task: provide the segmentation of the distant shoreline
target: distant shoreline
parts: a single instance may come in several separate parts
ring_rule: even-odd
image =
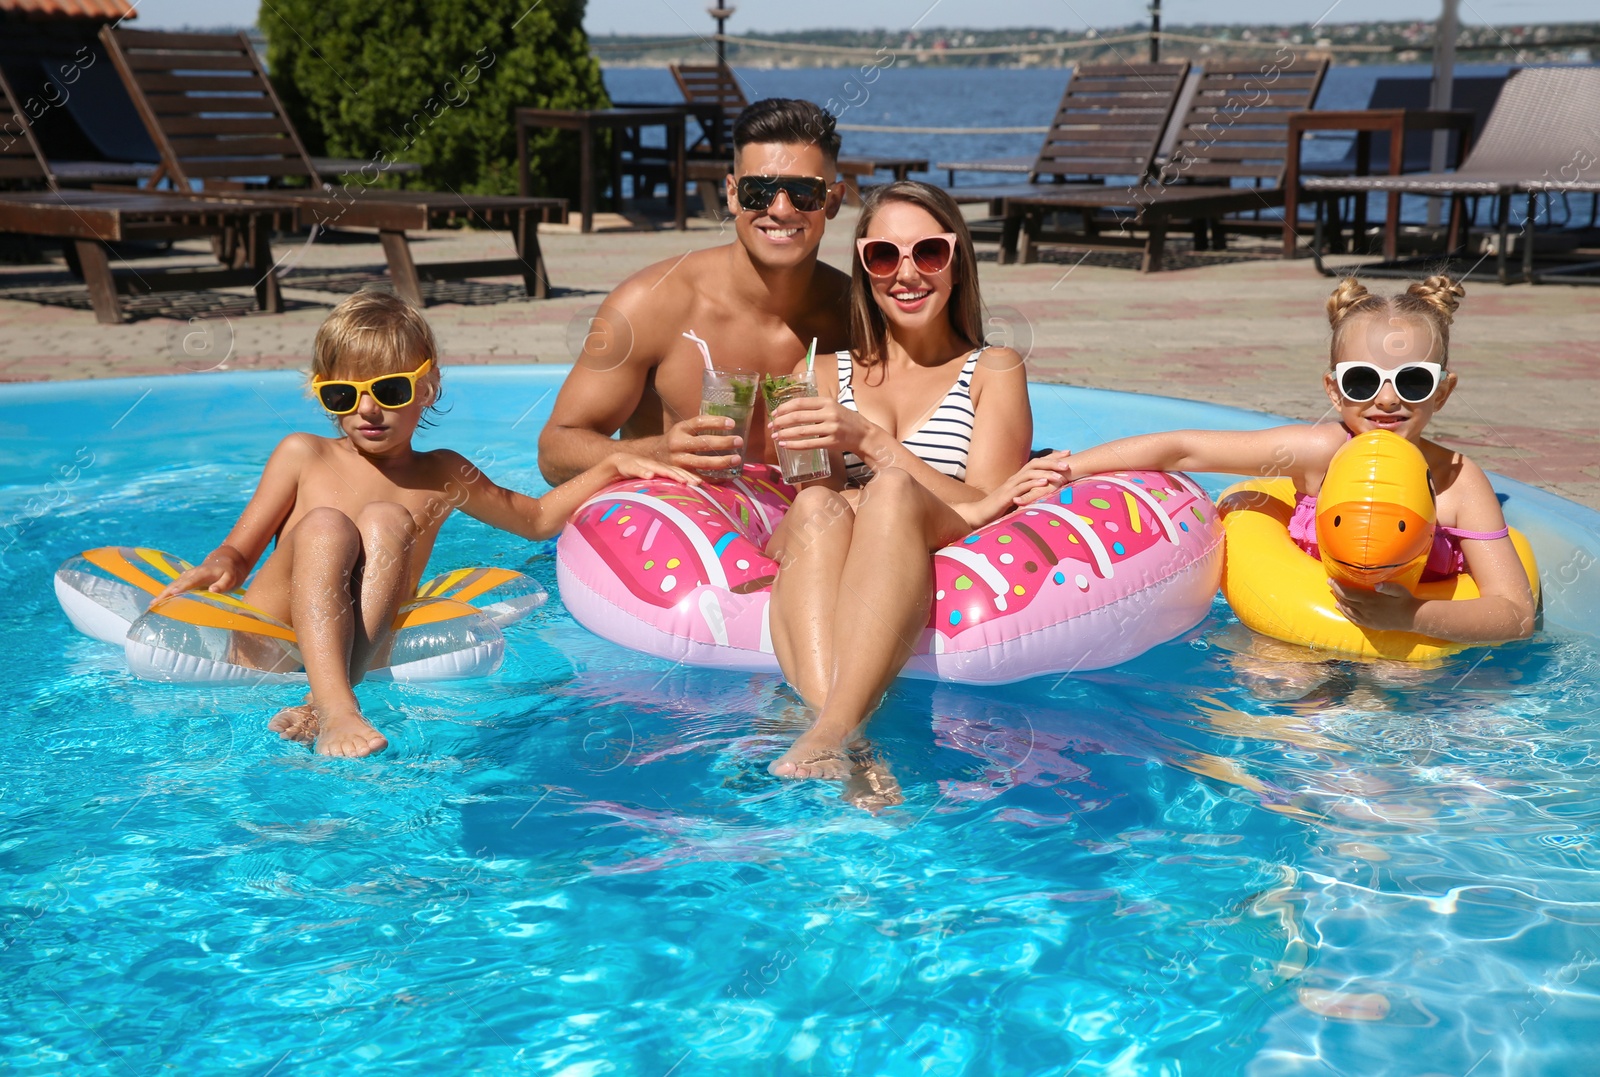
[[[755,70],[834,68],[1008,69],[1065,68],[1077,63],[1144,62],[1150,29],[1143,23],[1077,35],[1046,29],[981,30],[962,28],[936,28],[923,31],[859,31],[832,29],[776,34],[731,34],[725,50],[730,65]],[[1430,63],[1432,55],[1432,21],[1345,24],[1164,25],[1161,59],[1217,63],[1257,59],[1268,64],[1286,48],[1305,60],[1327,59],[1336,66]],[[1600,21],[1463,26],[1456,45],[1457,63],[1512,64],[1591,64],[1600,62]],[[708,63],[714,56],[714,35],[708,34],[665,39],[662,35],[589,35],[590,54],[607,68],[663,69],[678,63]],[[237,33],[238,27],[163,27],[167,30]],[[265,39],[257,26],[245,28],[259,52],[265,52]]]
[[[1011,68],[1064,67],[1074,63],[1145,59],[1150,27],[1138,23],[1073,35],[1046,28],[993,29],[933,28],[919,31],[822,29],[795,33],[743,34],[731,26],[725,52],[731,65],[761,69],[872,66]],[[1287,48],[1309,59],[1328,58],[1338,64],[1412,63],[1432,60],[1434,23],[1428,21],[1331,24],[1164,25],[1160,50],[1163,58],[1218,62],[1270,58]],[[1600,21],[1462,27],[1455,47],[1461,62],[1537,64],[1592,62],[1600,55]],[[657,67],[686,62],[705,62],[714,52],[713,34],[687,36],[590,34],[590,50],[606,67]]]

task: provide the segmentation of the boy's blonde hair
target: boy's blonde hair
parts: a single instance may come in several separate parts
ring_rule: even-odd
[[[359,380],[414,369],[431,359],[437,368],[437,345],[432,330],[419,310],[394,294],[375,290],[362,290],[338,304],[321,325],[315,337],[311,374],[313,381],[342,377]]]
[[[1337,364],[1343,332],[1360,317],[1368,314],[1421,318],[1429,323],[1441,344],[1441,365],[1448,362],[1449,330],[1454,313],[1466,291],[1461,284],[1444,275],[1437,275],[1410,284],[1404,293],[1391,296],[1379,296],[1372,293],[1355,277],[1344,277],[1325,304],[1333,332],[1329,360]]]

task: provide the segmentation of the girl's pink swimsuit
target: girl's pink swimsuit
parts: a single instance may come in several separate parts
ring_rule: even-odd
[[[1466,560],[1460,544],[1463,539],[1489,541],[1509,537],[1509,527],[1493,532],[1478,532],[1436,524],[1432,547],[1420,581],[1427,582],[1449,578],[1466,571]],[[1316,514],[1317,496],[1297,491],[1295,506],[1288,528],[1291,539],[1310,556],[1321,559],[1316,536]],[[1346,429],[1347,439],[1351,434]]]

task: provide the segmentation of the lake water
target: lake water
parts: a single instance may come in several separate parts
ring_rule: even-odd
[[[748,99],[784,96],[815,100],[837,116],[841,124],[989,128],[1046,125],[1055,110],[1069,75],[1066,68],[1012,69],[893,67],[876,70],[858,67],[779,69],[735,68]],[[937,135],[844,131],[843,151],[847,154],[928,158],[931,163],[1036,154],[1040,134]],[[1316,102],[1317,110],[1365,109],[1378,78],[1431,78],[1431,67],[1425,63],[1330,67]],[[606,68],[605,81],[612,98],[621,101],[676,101],[682,98],[667,68]],[[1346,154],[1353,136],[1333,132],[1305,143],[1304,162],[1336,161]],[[1512,65],[1463,63],[1456,66],[1457,78],[1504,76]],[[962,184],[1023,182],[1023,175],[962,173],[956,181]],[[1426,201],[1406,198],[1405,218],[1417,219]],[[1571,219],[1581,224],[1589,218],[1586,204],[1573,211]],[[937,169],[929,178],[945,184],[946,172]],[[1373,212],[1381,217],[1381,207],[1374,203]]]
[[[864,76],[861,68],[767,69],[736,68],[748,99],[779,96],[797,97],[817,101],[836,115],[841,123],[922,127],[1005,127],[1045,125],[1057,106],[1068,77],[1067,69],[1009,69],[890,67]],[[932,161],[1032,154],[1038,150],[1040,134],[984,135],[926,135],[845,131],[844,151],[849,154],[928,157]],[[1371,65],[1330,68],[1315,106],[1320,109],[1358,109],[1366,106],[1377,78],[1429,78],[1432,70],[1428,64]],[[675,101],[682,97],[666,68],[608,68],[603,75],[612,98],[627,101]],[[1463,64],[1457,66],[1457,77],[1506,75],[1509,64]],[[1344,139],[1327,139],[1331,156],[1343,154]],[[1019,181],[1018,175],[996,175],[994,181]]]

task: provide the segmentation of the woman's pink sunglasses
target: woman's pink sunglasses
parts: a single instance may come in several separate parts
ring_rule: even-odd
[[[921,238],[909,244],[902,244],[888,239],[857,239],[859,257],[866,272],[875,277],[883,278],[895,275],[904,259],[909,257],[916,271],[926,274],[934,274],[946,269],[951,263],[957,236],[953,233],[945,233]]]

